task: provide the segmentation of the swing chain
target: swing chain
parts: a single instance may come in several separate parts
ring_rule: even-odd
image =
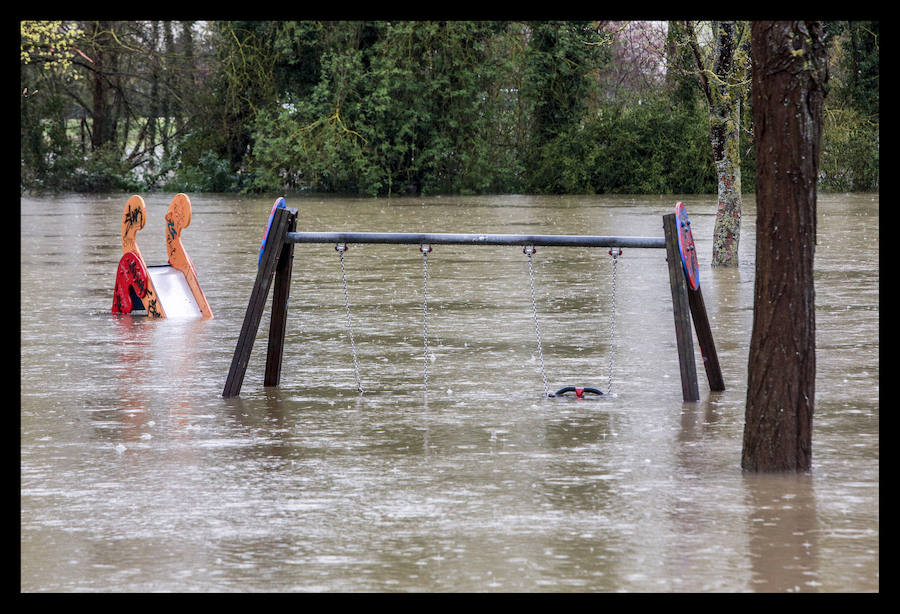
[[[611,391],[613,375],[612,377],[614,354],[614,340],[615,326],[616,304],[616,277],[618,257],[622,254],[622,249],[618,247],[613,247],[608,252],[612,257],[612,271],[610,300],[611,310],[609,329],[608,360],[608,375],[607,396]]]
[[[524,246],[523,253],[528,257],[529,275],[533,316],[537,340],[540,369],[544,390],[545,397],[551,397],[549,388],[546,377],[544,361],[542,350],[542,344],[540,327],[538,321],[535,293],[535,288],[533,270],[533,261],[532,256],[538,251],[532,246]]]
[[[362,389],[356,348],[353,333],[350,307],[349,294],[347,285],[344,261],[344,254],[349,248],[347,244],[343,243],[335,245],[335,250],[339,252],[341,276],[343,288],[347,318],[348,331],[351,345],[354,370],[359,394],[364,394]]]
[[[427,286],[428,278],[427,261],[428,255],[432,250],[431,245],[423,244],[418,247],[423,255],[423,344],[424,352],[423,356],[424,374],[424,391],[427,395],[428,387],[428,363],[429,359],[428,342],[428,328],[427,324],[428,318],[428,302]]]

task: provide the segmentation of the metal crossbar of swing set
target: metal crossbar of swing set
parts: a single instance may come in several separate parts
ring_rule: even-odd
[[[540,235],[503,234],[447,233],[329,232],[286,232],[284,242],[291,243],[380,244],[470,245],[558,246],[563,247],[608,247],[631,248],[666,248],[665,238],[658,237],[597,236],[593,235]]]
[[[256,278],[223,391],[223,397],[230,398],[239,395],[270,288],[274,287],[264,382],[264,386],[277,386],[280,378],[294,243],[366,244],[471,245],[491,245],[634,248],[665,248],[672,299],[679,367],[684,401],[698,401],[699,397],[692,339],[691,320],[694,325],[711,391],[725,390],[709,322],[700,288],[692,289],[686,278],[679,249],[679,227],[675,212],[662,215],[664,237],[630,237],[579,235],[533,235],[497,234],[336,232],[296,232],[298,210],[285,208],[273,209],[267,247],[261,254]]]

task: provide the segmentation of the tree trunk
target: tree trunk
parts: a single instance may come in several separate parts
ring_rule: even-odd
[[[811,446],[815,383],[815,312],[813,268],[816,227],[816,186],[827,70],[821,22],[753,22],[752,27],[752,86],[757,175],[756,267],[753,326],[748,365],[748,385],[741,467],[749,471],[805,471],[811,469]]]
[[[110,111],[107,96],[108,87],[107,78],[107,65],[109,61],[107,44],[109,40],[110,23],[102,21],[93,23],[93,31],[95,46],[93,53],[94,67],[92,74],[92,103],[91,114],[92,118],[91,137],[91,151],[97,151],[102,148],[111,137],[110,122]]]
[[[710,120],[710,138],[717,175],[718,207],[713,239],[713,251],[711,265],[716,266],[738,266],[738,253],[742,206],[740,164],[740,101],[745,91],[743,76],[746,70],[746,57],[738,56],[737,25],[735,21],[712,22],[715,45],[711,67],[704,62],[693,23],[685,20],[684,25],[697,68],[700,86],[708,102]]]
[[[740,122],[739,90],[732,85],[736,69],[735,56],[736,46],[734,21],[726,21],[716,24],[716,50],[713,71],[717,83],[710,84],[710,138],[716,167],[718,200],[716,222],[714,228],[712,266],[737,266],[741,218],[740,152],[739,148]]]
[[[160,88],[161,58],[162,54],[159,49],[160,27],[160,21],[151,21],[150,46],[153,56],[150,78],[151,87],[150,94],[149,111],[147,121],[147,134],[148,164],[151,170],[155,168],[157,159],[156,152],[157,125],[160,114],[159,92]]]
[[[169,71],[164,69],[163,74],[163,78],[165,86],[165,94],[162,101],[162,111],[163,115],[162,124],[162,129],[163,159],[168,158],[170,145],[169,139],[170,131],[171,116],[178,113],[177,106],[177,102],[169,103],[173,93],[177,91],[174,84],[174,77]],[[174,57],[176,52],[174,43],[173,22],[169,21],[163,21],[163,30],[165,54],[164,57],[169,58]]]
[[[185,68],[184,72],[185,76],[183,87],[185,91],[180,92],[182,100],[189,100],[194,93],[195,85],[194,79],[195,73],[192,69],[194,65],[194,49],[192,27],[193,21],[182,21],[182,36],[183,52]],[[177,130],[181,132],[187,120],[187,109],[189,109],[189,103],[185,103],[178,114],[177,119]]]

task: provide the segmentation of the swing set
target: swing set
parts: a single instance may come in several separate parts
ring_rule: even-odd
[[[423,259],[423,303],[422,312],[424,361],[423,376],[426,395],[428,387],[428,257],[435,245],[521,245],[527,258],[533,322],[536,336],[540,372],[545,398],[563,397],[572,392],[580,400],[587,395],[603,396],[611,393],[615,323],[616,266],[624,248],[666,248],[683,395],[684,401],[698,401],[699,396],[691,330],[691,319],[696,331],[710,389],[716,391],[725,389],[699,283],[699,271],[688,219],[683,203],[676,204],[676,213],[663,215],[664,237],[626,237],[583,235],[535,235],[423,233],[319,232],[296,232],[298,210],[287,208],[284,198],[279,198],[272,207],[258,258],[258,270],[222,396],[228,398],[239,395],[270,288],[274,286],[264,381],[264,386],[279,386],[294,247],[297,243],[322,243],[334,245],[339,257],[340,271],[357,392],[364,395],[356,348],[344,257],[351,244],[401,244],[418,245]],[[533,260],[537,246],[578,247],[608,247],[612,259],[607,380],[606,394],[597,387],[567,385],[551,393],[546,374],[535,291]]]

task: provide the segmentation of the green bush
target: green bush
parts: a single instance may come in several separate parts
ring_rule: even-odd
[[[877,191],[879,187],[879,126],[852,109],[826,109],[822,148],[820,159],[819,185],[824,191]]]
[[[80,168],[70,175],[71,182],[68,189],[78,192],[103,192],[120,191],[131,192],[140,190],[143,186],[141,181],[137,179],[133,170],[127,162],[121,159],[120,154],[114,147],[110,146],[91,153],[84,158]]]
[[[530,180],[533,191],[547,193],[708,193],[716,191],[716,181],[708,135],[708,118],[703,107],[688,108],[672,106],[666,99],[661,99],[605,106],[581,127],[548,143],[541,152],[541,163]]]
[[[207,151],[200,155],[195,165],[187,165],[179,164],[174,173],[174,177],[166,183],[165,189],[170,191],[191,192],[228,192],[237,191],[240,186],[239,176],[231,172],[229,161],[222,159],[212,151]]]
[[[510,121],[500,75],[506,73],[501,61],[488,54],[497,26],[465,22],[424,23],[401,22],[368,27],[365,46],[332,49],[321,57],[318,81],[305,97],[286,95],[279,104],[259,110],[252,124],[252,146],[246,169],[254,176],[246,185],[249,190],[306,189],[379,195],[411,191],[419,193],[500,191],[516,167],[508,146],[498,145],[497,130]],[[364,28],[358,24],[342,28]]]

